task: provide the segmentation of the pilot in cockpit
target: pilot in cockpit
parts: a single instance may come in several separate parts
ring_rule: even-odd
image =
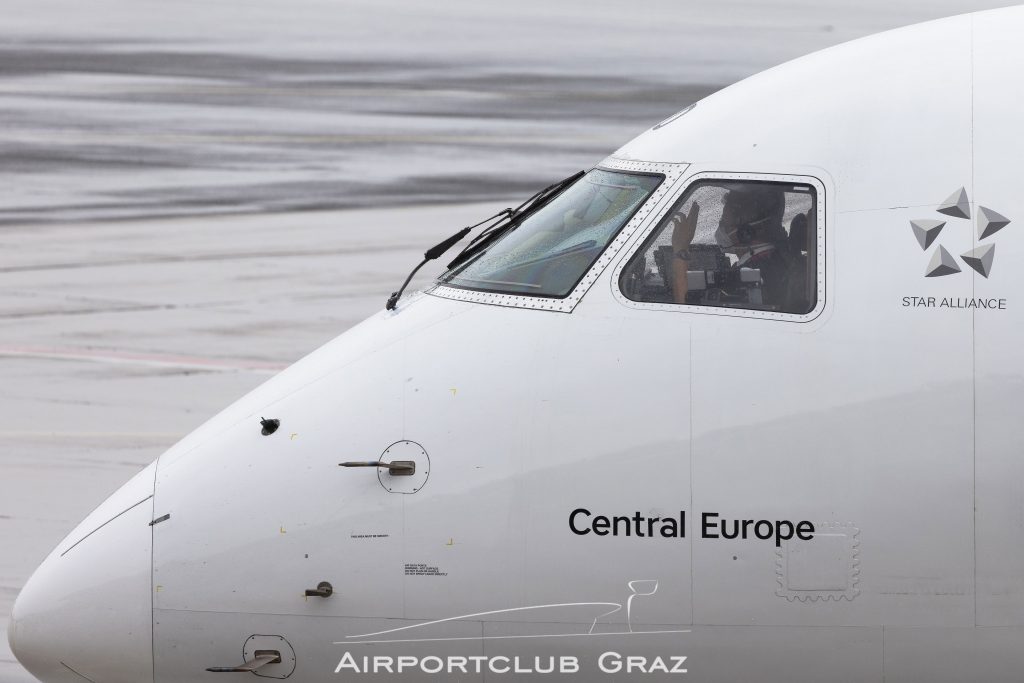
[[[721,216],[713,239],[717,244],[694,244],[701,207],[695,200],[688,213],[675,215],[672,237],[672,293],[676,303],[711,303],[694,300],[699,296],[716,296],[718,305],[743,304],[759,304],[767,308],[784,307],[792,284],[789,280],[791,268],[788,246],[789,236],[782,225],[786,204],[784,190],[777,185],[748,183],[732,185],[721,199]],[[697,273],[704,279],[698,283],[691,282]],[[755,302],[748,299],[752,294],[761,300]]]

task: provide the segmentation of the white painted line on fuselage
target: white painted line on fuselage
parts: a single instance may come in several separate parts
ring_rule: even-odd
[[[621,608],[621,603],[603,602],[582,602],[580,603],[563,603],[510,608],[462,615],[400,627],[393,629],[358,635],[346,636],[346,638],[360,638],[377,636],[454,621],[471,620],[476,617],[513,612],[517,612],[550,608],[599,606]]]
[[[684,633],[691,633],[691,628],[681,630],[671,630],[595,633],[544,634],[528,635],[494,636],[480,636],[441,638],[407,639],[391,639],[360,641],[337,641],[333,644],[343,644],[347,645],[356,644],[410,643],[417,642],[438,642],[476,640],[521,639],[608,636],[631,636]]]

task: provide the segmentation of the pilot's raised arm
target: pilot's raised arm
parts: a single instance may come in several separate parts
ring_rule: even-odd
[[[677,303],[686,303],[687,294],[689,289],[688,280],[688,272],[690,257],[689,249],[695,234],[700,210],[700,205],[694,201],[688,214],[684,214],[680,211],[673,219],[672,248],[673,255],[672,262],[672,292],[673,300]]]

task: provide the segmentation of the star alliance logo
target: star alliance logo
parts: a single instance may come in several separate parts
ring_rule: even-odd
[[[960,260],[987,279],[990,275],[994,259],[995,243],[988,243],[970,250],[960,255]],[[924,277],[938,277],[956,274],[962,271],[955,258],[939,243],[929,260]],[[914,235],[923,250],[927,251],[936,240],[946,225],[946,221],[927,219],[917,219],[909,221]],[[997,212],[984,206],[979,206],[977,214],[978,241],[984,240],[1008,225],[1012,221]],[[965,188],[961,187],[951,195],[937,208],[937,212],[957,219],[971,220],[971,207]]]

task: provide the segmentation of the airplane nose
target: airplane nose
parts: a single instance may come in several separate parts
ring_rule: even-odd
[[[152,534],[149,523],[152,519],[155,465],[151,465],[110,497],[65,538],[29,579],[14,603],[8,633],[11,650],[26,669],[44,683],[153,683],[152,634]]]

